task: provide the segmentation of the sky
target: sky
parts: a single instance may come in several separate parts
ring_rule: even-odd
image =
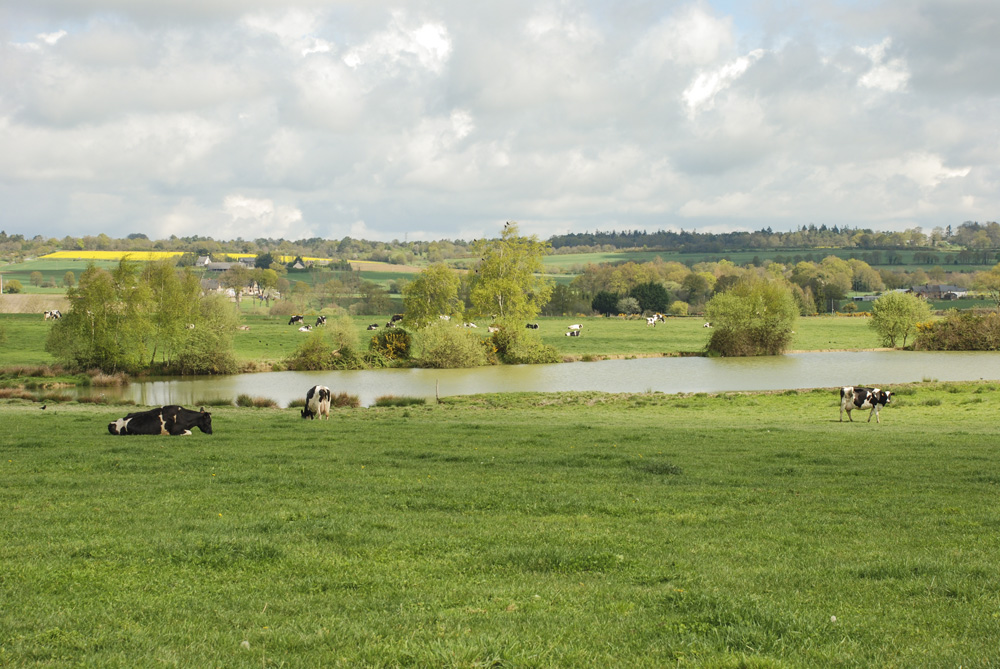
[[[427,241],[498,236],[506,220],[539,237],[600,230],[793,230],[808,224],[895,230],[997,220],[1000,191],[1000,3],[995,0],[503,0],[413,0],[398,3],[380,0],[0,0],[0,230],[49,237],[143,233],[152,239],[201,235],[216,239],[305,238]]]

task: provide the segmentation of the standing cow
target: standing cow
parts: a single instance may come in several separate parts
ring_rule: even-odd
[[[871,409],[868,420],[869,423],[873,413],[880,424],[879,408],[888,405],[891,399],[891,391],[883,391],[878,388],[843,387],[840,392],[841,401],[840,420],[842,422],[844,410],[848,413],[849,420],[853,422],[851,415],[853,409]]]
[[[320,418],[324,418],[329,419],[331,404],[332,393],[328,387],[318,385],[309,389],[307,393],[305,406],[302,410],[301,415],[303,419],[307,418],[311,419]]]

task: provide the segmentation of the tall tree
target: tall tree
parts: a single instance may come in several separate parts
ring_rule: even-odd
[[[458,294],[461,281],[457,273],[443,263],[434,263],[421,272],[402,290],[406,323],[417,329],[423,328],[436,321],[439,315],[453,316],[462,312],[462,304]]]
[[[725,356],[777,355],[784,351],[791,340],[793,327],[798,309],[787,285],[780,281],[748,274],[726,292],[715,295],[706,305],[706,312],[713,326],[712,334],[708,346],[710,352]]]
[[[537,236],[523,237],[518,234],[517,223],[506,223],[499,239],[474,241],[471,248],[481,257],[471,281],[470,297],[474,311],[483,316],[494,315],[503,320],[529,320],[538,314],[542,306],[548,301],[552,291],[552,283],[540,275],[544,268],[542,260],[550,248],[549,243],[539,241]]]
[[[911,293],[887,292],[873,302],[868,325],[877,332],[885,346],[895,347],[899,341],[904,346],[909,335],[914,333],[918,323],[929,319],[931,314],[930,307],[925,300]]]
[[[57,358],[71,365],[84,369],[96,367],[106,372],[137,372],[144,367],[148,356],[147,340],[151,327],[147,316],[149,301],[149,288],[140,278],[137,264],[123,259],[113,271],[109,271],[90,265],[81,276],[78,287],[67,291],[71,306],[69,312],[52,327],[45,348]]]

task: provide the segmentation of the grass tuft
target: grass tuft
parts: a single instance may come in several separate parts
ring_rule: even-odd
[[[266,397],[252,396],[248,394],[239,394],[235,401],[236,406],[247,408],[275,408],[279,405],[275,400]]]
[[[414,397],[387,395],[377,397],[374,404],[377,407],[402,407],[427,404],[426,399],[422,397]]]

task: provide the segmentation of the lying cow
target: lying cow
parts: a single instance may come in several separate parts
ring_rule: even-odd
[[[368,325],[366,329],[369,331],[377,330],[380,326],[376,323],[373,323]]]
[[[579,337],[580,335],[580,330],[572,330],[565,333],[565,336],[572,337]]]
[[[108,424],[109,433],[113,435],[191,435],[192,428],[197,427],[206,434],[212,434],[211,413],[205,411],[203,407],[198,411],[191,410],[175,405],[170,405],[144,411],[131,413],[122,418]]]
[[[332,393],[328,387],[318,385],[311,388],[307,391],[305,407],[301,410],[301,415],[303,419],[325,418],[329,420]]]
[[[56,319],[61,319],[61,312],[58,310],[48,310],[44,311],[43,320]]]
[[[840,390],[841,401],[840,420],[842,422],[844,410],[852,423],[851,411],[855,409],[871,409],[868,420],[869,423],[873,413],[880,424],[879,408],[888,405],[891,399],[891,392],[881,390],[877,388],[845,387]]]

